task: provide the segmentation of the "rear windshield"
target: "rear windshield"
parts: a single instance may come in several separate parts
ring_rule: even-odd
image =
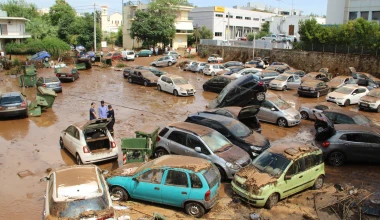
[[[55,82],[59,82],[59,81],[58,77],[52,77],[48,78],[45,78],[45,82],[48,83]]]
[[[127,55],[133,55],[135,53],[133,52],[127,52]]]
[[[21,103],[22,101],[21,97],[19,96],[11,96],[9,97],[2,97],[0,100],[0,104],[6,104]]]
[[[209,169],[204,172],[203,175],[206,180],[208,184],[210,189],[214,187],[219,181],[220,177],[219,172],[215,166],[211,166],[213,167]]]
[[[372,123],[372,121],[368,118],[363,115],[356,115],[358,116],[354,116],[353,119],[354,120],[356,124],[363,125],[367,125]]]

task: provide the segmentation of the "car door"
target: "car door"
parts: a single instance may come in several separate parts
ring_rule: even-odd
[[[186,145],[186,141],[187,135],[185,132],[179,131],[173,131],[173,133],[172,131],[168,137],[169,143],[169,145],[168,146],[172,154],[182,155],[186,155],[188,150],[189,150],[187,146]]]
[[[158,67],[159,66],[164,66],[165,64],[165,58],[167,57],[162,57],[158,59],[156,63]]]
[[[318,84],[318,89],[320,93],[320,95],[327,95],[327,94],[329,90],[329,89],[326,83],[325,82],[321,82],[319,83]]]
[[[83,151],[83,144],[81,142],[81,137],[80,133],[81,134],[78,129],[74,126],[73,127],[74,136],[73,134],[72,144],[73,154],[74,156],[76,152]]]
[[[283,197],[287,197],[296,193],[302,190],[305,182],[310,181],[306,178],[309,178],[304,174],[305,168],[305,161],[303,157],[294,161],[286,172],[284,176],[284,181],[280,181],[280,183],[278,187],[283,191]]]
[[[368,158],[373,162],[378,162],[380,159],[380,135],[371,133],[363,133],[363,139],[366,140],[367,140],[367,144],[371,147],[372,155],[371,153],[371,158]]]
[[[260,121],[261,120],[269,122],[270,122],[274,121],[271,119],[273,117],[273,113],[272,108],[274,108],[274,106],[270,101],[266,100],[261,104],[260,110],[257,115]],[[276,119],[278,118],[274,119],[274,120],[278,120]]]
[[[290,75],[288,79],[287,80],[287,88],[292,89],[297,89],[300,84],[300,80],[297,85],[297,82],[295,80],[295,75],[291,76]]]
[[[73,141],[74,141],[75,131],[74,126],[69,126],[64,134],[62,138],[65,148],[74,155],[75,153]]]
[[[162,203],[162,195],[163,191],[162,186],[162,182],[164,171],[163,169],[151,169],[141,173],[135,177],[137,179],[132,183],[133,185],[132,187],[133,191],[129,194],[134,198],[140,199],[142,200],[154,202],[158,203]]]
[[[188,156],[197,157],[208,160],[210,160],[210,156],[209,158],[210,153],[209,151],[202,141],[197,137],[191,134],[187,134],[186,145],[188,148],[187,152],[186,150],[186,155]],[[196,147],[200,147],[201,151],[201,152],[194,151]]]
[[[135,77],[136,80],[134,81],[140,84],[143,84],[144,83],[144,79],[141,73],[142,72],[137,72],[135,76],[136,78]]]
[[[373,154],[372,150],[371,145],[367,143],[366,136],[362,135],[364,134],[360,132],[353,132],[351,133],[347,133],[341,136],[339,139],[343,141],[343,145],[342,147],[344,148],[345,154],[348,160],[357,161],[366,161],[374,156],[371,155]]]
[[[175,88],[175,86],[173,80],[171,78],[167,78],[167,86],[168,90],[166,90],[170,93],[174,93],[173,92]]]
[[[350,104],[354,104],[359,102],[360,97],[361,97],[359,93],[359,89],[356,89],[351,93],[350,98]]]
[[[161,185],[162,189],[162,203],[165,204],[174,206],[181,207],[184,203],[189,197],[190,193],[190,190],[189,177],[187,173],[179,170],[170,169],[166,172],[164,184]]]
[[[366,94],[370,91],[365,88],[359,88],[358,91],[357,98],[358,98],[356,103],[359,103],[360,98],[366,95],[368,95]]]

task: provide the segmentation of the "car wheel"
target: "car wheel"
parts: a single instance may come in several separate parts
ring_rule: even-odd
[[[270,195],[267,200],[265,204],[265,208],[270,209],[276,205],[279,200],[279,197],[277,193],[274,193]]]
[[[307,112],[303,111],[301,111],[300,114],[301,114],[301,118],[305,120],[309,119],[309,116]]]
[[[277,121],[277,125],[280,127],[287,127],[287,120],[284,118],[279,118]]]
[[[62,149],[64,149],[64,145],[63,140],[61,137],[59,141],[60,147]]]
[[[265,38],[260,39],[263,40],[265,40]]]
[[[317,190],[322,188],[324,183],[324,178],[321,174],[320,177],[319,175],[317,179],[316,179],[314,184],[313,187],[314,190]]]
[[[131,77],[129,77],[128,80],[129,83],[133,83],[133,81]]]
[[[344,103],[345,108],[346,107],[350,105],[350,100],[348,98]]]
[[[157,89],[158,91],[162,91],[161,86],[159,85],[157,85]]]
[[[260,102],[264,101],[266,97],[265,92],[258,92],[256,95],[256,96],[257,101],[261,101]]]
[[[190,202],[185,205],[185,210],[187,214],[191,216],[196,218],[200,218],[204,215],[205,211],[204,207],[199,203],[195,202]]]
[[[273,39],[271,42],[274,43],[277,41]]]
[[[342,152],[336,151],[337,152],[332,152],[328,157],[328,161],[330,165],[335,166],[339,166],[343,165],[345,160],[345,156]]]
[[[48,59],[50,58],[46,57],[44,58],[45,62],[48,62],[50,60]]]
[[[148,84],[147,81],[144,81],[144,86],[146,86],[147,88]]]
[[[171,66],[172,64],[172,62],[170,60],[168,63],[168,66]]]
[[[227,180],[227,176],[225,170],[221,167],[217,165],[217,167],[219,171],[221,177],[221,181],[223,181]]]
[[[377,108],[377,112],[380,113],[380,104]]]
[[[178,96],[178,91],[176,90],[174,90],[173,93],[174,96]]]
[[[121,187],[117,186],[116,186],[111,189],[111,196],[116,197],[117,197],[122,201],[127,201],[129,198],[129,196],[125,189]]]
[[[162,156],[167,155],[169,154],[167,150],[163,148],[158,148],[155,152],[155,157],[158,158]]]
[[[285,84],[282,88],[282,92],[283,91],[287,90],[287,86]]]
[[[317,98],[321,97],[320,96],[320,92],[317,93]]]
[[[78,153],[76,155],[76,161],[77,165],[82,165],[83,163]]]

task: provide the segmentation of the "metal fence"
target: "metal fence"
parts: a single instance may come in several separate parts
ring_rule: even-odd
[[[295,46],[295,49],[300,50],[308,51],[327,52],[334,53],[351,54],[368,55],[372,55],[376,56],[380,55],[380,48],[370,48],[363,46],[353,46],[347,45],[327,44],[313,44],[315,43],[309,44],[300,43]]]
[[[275,48],[284,49],[292,49],[293,47],[292,43],[286,44],[288,43],[278,42],[272,43],[269,41],[261,40],[261,39],[253,41],[242,41],[232,40],[228,41],[222,40],[202,39],[201,38],[200,43],[200,44],[205,45],[211,45],[231,47],[237,47],[252,48],[254,47],[258,49],[267,49],[271,50]]]

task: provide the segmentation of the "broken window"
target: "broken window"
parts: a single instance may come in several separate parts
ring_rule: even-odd
[[[203,187],[202,183],[200,179],[195,173],[191,173],[190,176],[191,184],[191,188],[201,188]]]
[[[165,180],[165,185],[172,185],[180,187],[188,187],[188,181],[187,174],[184,172],[172,170],[169,170],[167,174],[166,181]]]
[[[153,169],[145,172],[141,175],[138,178],[138,179],[140,182],[144,182],[151,183],[160,184],[162,179],[163,174],[163,170],[159,169]]]

